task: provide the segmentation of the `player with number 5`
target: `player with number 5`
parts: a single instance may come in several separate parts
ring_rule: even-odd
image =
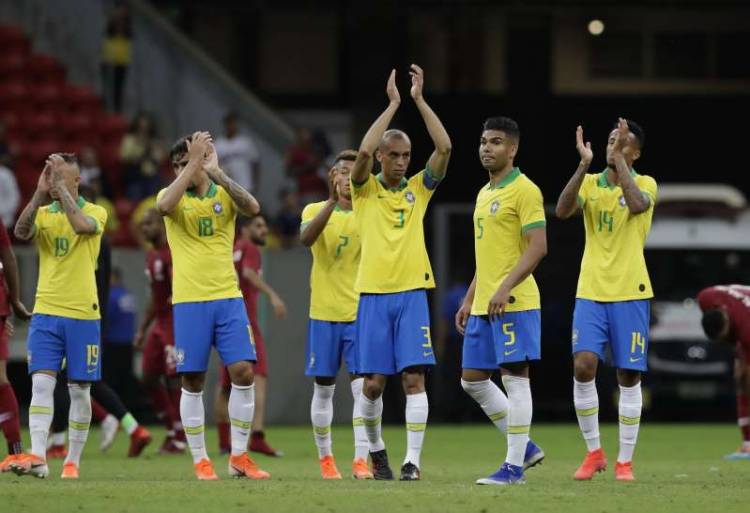
[[[53,416],[54,401],[53,396],[58,372],[66,366],[70,398],[69,421],[69,451],[63,466],[62,478],[78,479],[80,459],[88,434],[91,415],[90,385],[101,378],[100,345],[100,306],[98,302],[95,272],[102,234],[107,218],[106,210],[79,196],[80,169],[75,154],[64,153],[49,155],[32,199],[22,212],[15,227],[15,236],[21,240],[34,240],[39,254],[39,275],[35,305],[28,337],[28,369],[32,379],[32,396],[29,409],[30,453],[12,463],[10,469],[19,474],[45,478],[49,472],[46,462],[47,439]]]
[[[254,375],[251,362],[257,360],[250,325],[234,268],[233,251],[237,213],[251,216],[257,214],[261,208],[255,198],[230,178],[220,169],[216,152],[208,132],[197,132],[177,141],[169,153],[177,178],[157,195],[157,209],[164,217],[167,236],[173,259],[173,281],[172,294],[176,367],[182,381],[180,415],[192,455],[196,477],[201,480],[218,480],[206,452],[204,435],[205,419],[203,388],[211,347],[215,346],[232,382],[228,405],[231,428],[231,454],[228,467],[231,476],[265,480],[270,475],[257,467],[246,453],[254,411]]]
[[[583,214],[586,239],[573,317],[572,348],[574,363],[574,404],[578,420],[589,453],[573,476],[577,480],[590,480],[595,473],[606,469],[607,461],[600,443],[598,420],[599,403],[595,380],[598,364],[609,353],[616,368],[620,391],[619,404],[620,447],[615,470],[616,480],[633,481],[632,460],[638,432],[642,407],[641,373],[646,371],[650,309],[650,300],[653,294],[643,252],[644,245],[650,229],[658,185],[652,177],[637,173],[632,166],[641,155],[644,143],[644,131],[635,122],[620,118],[609,135],[606,151],[607,168],[597,174],[587,174],[593,155],[589,142],[584,143],[582,126],[577,128],[576,145],[580,158],[579,166],[557,200],[556,213],[560,219],[570,218],[579,207]]]

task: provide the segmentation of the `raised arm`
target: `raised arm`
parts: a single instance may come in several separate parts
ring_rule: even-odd
[[[20,283],[16,258],[11,246],[0,248],[0,262],[2,262],[4,276],[7,283],[10,303],[14,313],[19,319],[26,320],[30,318],[31,314],[20,300]],[[1,225],[0,229],[5,230]],[[4,329],[1,324],[0,329]]]
[[[55,194],[71,226],[76,234],[83,235],[96,233],[98,229],[97,222],[93,217],[84,214],[68,188],[65,182],[63,167],[66,163],[60,155],[54,154],[49,157],[48,162],[50,166],[51,180],[51,189]]]
[[[590,142],[583,143],[583,131],[581,126],[578,126],[576,132],[576,147],[580,156],[580,161],[577,169],[561,193],[558,199],[555,211],[558,218],[562,219],[566,219],[572,216],[578,208],[578,194],[593,157]]]
[[[227,175],[219,166],[217,153],[213,144],[209,144],[207,153],[204,164],[205,171],[213,181],[224,188],[230,196],[239,212],[247,216],[257,215],[260,211],[260,206],[255,197]]]
[[[330,217],[336,206],[338,199],[338,190],[335,182],[337,173],[335,166],[329,173],[329,198],[323,207],[310,222],[306,224],[300,233],[300,240],[303,245],[310,248],[316,241],[325,228]]]
[[[516,264],[507,276],[491,299],[488,308],[488,316],[492,317],[501,315],[509,301],[511,292],[514,288],[531,274],[542,259],[547,254],[546,227],[537,227],[529,230],[526,234],[528,245]]]
[[[157,209],[162,216],[170,214],[190,186],[195,174],[202,169],[204,160],[211,138],[209,132],[195,132],[187,143],[188,156],[189,160],[184,169],[159,197],[157,201]]]
[[[631,170],[622,153],[622,149],[628,140],[630,132],[626,120],[621,117],[618,122],[618,128],[615,143],[613,149],[613,155],[619,183],[623,191],[623,196],[627,206],[631,214],[636,215],[648,210],[651,205],[651,201],[648,195],[641,191],[630,174]]]
[[[50,182],[50,175],[49,166],[45,165],[38,182],[37,188],[28,204],[21,213],[14,228],[14,234],[17,239],[22,240],[30,240],[34,235],[34,225],[37,212],[40,207],[46,204],[49,198]]]
[[[389,104],[385,110],[375,121],[368,130],[362,140],[357,157],[351,172],[351,179],[354,184],[362,184],[366,182],[373,168],[373,160],[374,154],[380,143],[383,136],[400,104],[400,95],[396,86],[395,77],[397,73],[393,69],[388,79],[386,92],[389,99]]]
[[[423,70],[415,64],[412,64],[410,73],[412,81],[411,94],[424,121],[435,148],[428,161],[427,166],[432,173],[434,178],[440,179],[444,177],[446,173],[452,147],[450,138],[441,121],[435,113],[426,102],[423,96],[424,74]]]

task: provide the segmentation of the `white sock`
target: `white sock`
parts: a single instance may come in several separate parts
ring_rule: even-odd
[[[228,410],[231,427],[231,452],[233,456],[241,455],[247,451],[248,441],[250,436],[255,404],[254,385],[244,386],[240,386],[232,383],[228,403]]]
[[[510,407],[508,426],[508,450],[506,460],[509,464],[516,466],[523,466],[525,453],[529,438],[529,433],[533,409],[529,378],[504,375],[502,380],[508,396]]]
[[[406,404],[405,415],[407,434],[407,450],[404,463],[410,462],[419,468],[420,466],[420,457],[424,439],[429,409],[428,400],[426,392],[415,394],[406,395]]]
[[[208,459],[206,450],[204,433],[205,415],[203,400],[203,392],[194,393],[187,391],[183,387],[180,402],[180,414],[194,463],[198,463],[201,459]]]
[[[370,400],[363,393],[360,398],[360,406],[366,434],[368,439],[370,452],[376,452],[385,449],[385,445],[381,437],[381,419],[383,408],[382,395],[374,400]]]
[[[46,460],[46,455],[47,441],[54,411],[54,391],[56,383],[56,377],[42,373],[34,373],[32,376],[32,396],[29,411],[29,426],[31,442],[31,454]]]
[[[92,413],[90,394],[90,385],[68,384],[70,399],[68,440],[69,444],[67,457],[65,459],[66,463],[71,462],[78,466],[80,465],[80,458],[88,436]]]
[[[333,397],[335,389],[335,385],[325,386],[314,382],[314,391],[312,399],[310,412],[316,446],[318,450],[319,458],[321,458],[332,455],[331,425],[333,416]]]
[[[353,407],[352,420],[354,435],[354,459],[362,459],[367,460],[369,451],[369,441],[365,430],[364,423],[361,412],[361,406],[360,402],[362,394],[362,390],[364,382],[364,378],[357,378],[350,382],[353,399]]]
[[[632,387],[628,387],[620,386],[619,411],[619,433],[620,447],[617,462],[628,462],[632,461],[634,451],[637,440],[640,422],[640,418],[642,409],[642,398],[641,385],[640,382]]]
[[[56,433],[52,433],[49,437],[51,441],[51,445],[54,446],[60,446],[65,445],[66,438],[65,437],[66,434],[65,431],[61,431],[63,432]]]
[[[599,409],[599,403],[595,380],[584,382],[580,382],[574,379],[574,385],[573,389],[574,403],[575,410],[581,432],[589,452],[594,451],[601,448],[598,417]]]
[[[493,423],[504,435],[507,434],[507,430],[509,407],[508,399],[499,387],[489,379],[481,381],[471,382],[461,379],[461,384],[466,393],[472,397],[479,405],[483,411]]]

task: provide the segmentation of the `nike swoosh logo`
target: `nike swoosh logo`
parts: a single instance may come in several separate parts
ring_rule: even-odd
[[[639,361],[642,360],[642,357],[636,358],[629,357],[631,358],[629,359],[631,363],[634,363]]]
[[[183,211],[193,210],[193,207],[185,206],[184,208],[183,206]]]
[[[387,197],[379,194],[376,196],[380,199],[383,199]]]
[[[504,354],[506,356],[508,356],[516,352],[518,350],[516,349],[509,351],[505,351]]]
[[[431,352],[423,352],[423,357],[428,357],[433,355],[433,353]]]

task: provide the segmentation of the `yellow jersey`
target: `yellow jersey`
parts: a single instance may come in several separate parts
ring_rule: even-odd
[[[205,196],[199,196],[190,190],[185,193],[170,213],[165,216],[165,224],[168,242],[172,253],[173,269],[172,303],[199,302],[242,297],[233,260],[233,250],[235,234],[236,208],[229,194],[220,186],[212,182]],[[165,192],[164,188],[157,196],[158,199]]]
[[[476,273],[476,286],[471,315],[486,315],[489,302],[509,273],[515,266],[528,245],[525,235],[528,230],[546,226],[542,193],[540,189],[516,167],[503,180],[496,184],[489,183],[478,192],[473,218],[474,222]],[[511,291],[512,302],[507,304],[505,310],[509,312],[522,311],[540,308],[540,297],[538,288],[533,276],[529,275]]]
[[[437,184],[437,180],[427,176],[424,169],[408,179],[403,178],[399,186],[389,189],[382,181],[380,176],[370,175],[364,184],[352,184],[352,196],[354,213],[361,240],[361,259],[354,290],[360,293],[394,293],[418,289],[435,288],[435,283],[424,239],[423,221],[428,204],[435,190],[424,185],[427,178]]]
[[[353,289],[360,261],[361,251],[360,239],[352,210],[342,210],[337,204],[325,227],[311,248],[313,263],[310,276],[311,297],[310,302],[310,319],[335,322],[350,322],[356,319],[359,295]],[[320,212],[326,202],[308,204],[303,210],[301,230]]]
[[[95,275],[103,230],[107,220],[107,214],[104,208],[87,201],[79,195],[78,206],[84,215],[95,220],[97,227],[95,234],[76,234],[66,215],[58,201],[53,201],[50,205],[39,208],[35,219],[34,230],[34,239],[39,255],[39,274],[34,309],[34,313],[52,315],[82,320],[95,320],[101,318]]]
[[[583,211],[586,242],[582,261],[576,297],[597,301],[608,302],[646,299],[654,297],[645,261],[643,250],[650,229],[657,196],[657,183],[652,177],[631,172],[637,186],[650,200],[649,210],[636,215],[631,214],[626,204],[621,187],[609,183],[607,170],[597,174],[587,174],[578,193],[578,202]]]

